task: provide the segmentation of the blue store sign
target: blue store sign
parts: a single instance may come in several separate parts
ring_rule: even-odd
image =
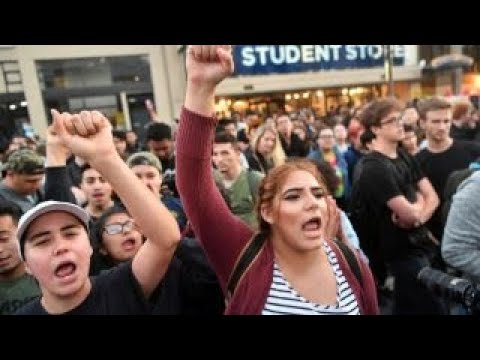
[[[235,75],[255,75],[277,73],[290,73],[310,71],[351,69],[380,67],[384,66],[383,45],[238,45],[233,48],[236,67]],[[392,45],[392,54],[395,67],[405,65],[405,45]]]

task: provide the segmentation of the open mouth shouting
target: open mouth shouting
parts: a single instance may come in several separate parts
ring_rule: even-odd
[[[321,219],[318,215],[317,217],[313,217],[311,218],[306,222],[302,225],[302,230],[308,238],[309,237],[316,238],[322,235],[322,221]]]
[[[54,273],[55,277],[61,281],[62,282],[69,282],[73,280],[77,269],[77,265],[74,262],[66,260],[68,261],[63,261],[55,267]]]
[[[128,237],[128,238],[123,241],[122,240],[121,246],[124,251],[129,252],[135,250],[137,246],[137,242],[135,238],[133,237]]]

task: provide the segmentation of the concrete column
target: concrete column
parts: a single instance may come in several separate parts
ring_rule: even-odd
[[[157,45],[154,50],[150,53],[150,57],[151,75],[157,114],[161,120],[171,124],[173,119],[173,111],[169,86],[166,60],[164,54],[164,45]]]
[[[28,112],[31,124],[36,133],[44,140],[46,137],[46,132],[48,125],[47,115],[43,100],[42,93],[38,79],[34,58],[26,56],[24,51],[18,51],[19,56],[18,61],[23,83],[25,98],[28,104]]]
[[[3,74],[0,74],[0,93],[6,93],[7,91],[5,80]]]
[[[127,95],[125,91],[120,92],[120,98],[122,111],[124,115],[125,123],[125,127],[127,131],[131,131],[132,127],[130,113],[127,99]]]
[[[181,107],[183,106],[186,89],[186,81],[185,58],[183,53],[178,51],[178,46],[170,45],[164,45],[164,49],[167,68],[167,73],[169,82],[170,98],[173,111],[173,117],[177,117],[180,115]]]

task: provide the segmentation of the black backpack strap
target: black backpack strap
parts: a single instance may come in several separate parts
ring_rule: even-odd
[[[356,256],[350,248],[344,243],[341,240],[335,239],[335,243],[341,251],[343,254],[350,268],[354,274],[356,278],[362,287],[363,287],[363,278],[360,267],[357,260]]]
[[[252,201],[255,202],[256,200],[256,195],[254,191],[254,181],[252,177],[253,175],[251,170],[249,169],[246,170],[246,174],[249,190],[250,194],[252,198]]]
[[[260,251],[266,240],[265,234],[257,233],[248,244],[245,250],[241,255],[234,268],[230,276],[227,286],[227,299],[230,299],[234,292],[239,281],[244,273]]]
[[[239,281],[249,266],[254,260],[259,253],[266,240],[265,234],[257,233],[248,244],[245,250],[241,255],[232,272],[227,285],[227,301],[230,299],[234,292]],[[343,254],[350,268],[359,282],[362,287],[363,285],[363,277],[356,257],[352,250],[340,240],[336,239],[335,243]]]

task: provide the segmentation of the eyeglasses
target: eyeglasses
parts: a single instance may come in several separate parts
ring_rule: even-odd
[[[398,125],[403,122],[403,120],[402,116],[397,116],[399,117],[392,117],[380,123],[380,125],[388,125],[394,123]]]
[[[105,224],[104,231],[109,235],[114,235],[122,233],[125,231],[130,231],[134,229],[135,228],[135,224],[134,220],[130,219],[128,219],[128,220],[122,223],[114,223],[106,225]]]

